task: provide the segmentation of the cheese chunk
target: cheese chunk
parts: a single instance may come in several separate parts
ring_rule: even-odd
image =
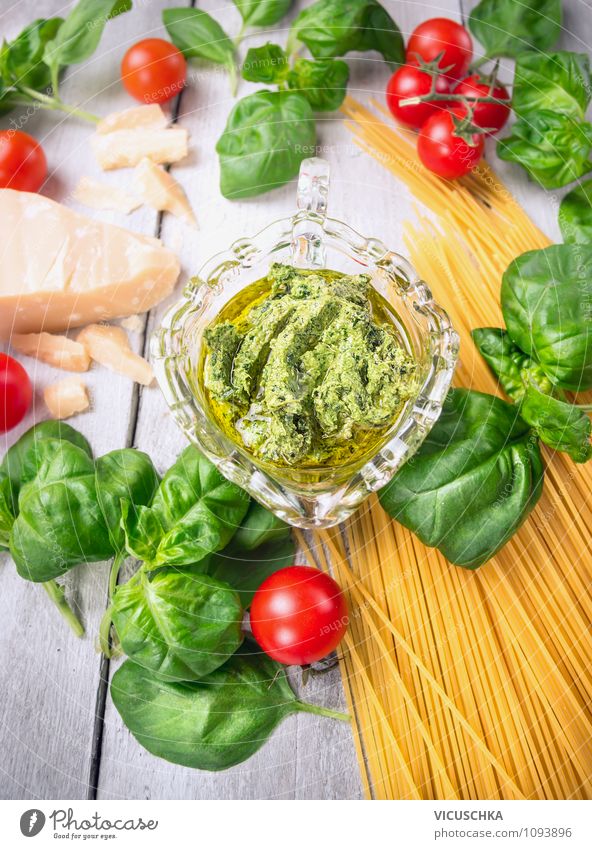
[[[145,156],[157,164],[177,162],[188,155],[188,133],[186,129],[177,127],[168,129],[124,129],[104,134],[96,134],[91,137],[91,145],[100,167],[104,170],[136,166]]]
[[[192,227],[196,227],[197,223],[189,201],[183,189],[172,175],[146,157],[140,162],[135,171],[136,180],[138,188],[144,202],[156,210],[167,211],[183,220]]]
[[[52,416],[58,419],[65,419],[77,413],[86,411],[90,405],[87,388],[83,381],[78,378],[67,378],[47,387],[44,392],[44,400]]]
[[[153,379],[153,373],[150,364],[142,357],[132,351],[126,333],[121,327],[104,325],[90,325],[82,330],[78,335],[77,339],[86,349],[91,358],[112,371],[123,375],[143,385],[149,385]]]
[[[10,341],[12,347],[21,354],[32,357],[55,367],[71,371],[83,372],[88,371],[90,364],[90,356],[82,344],[65,336],[57,336],[43,332],[39,334],[12,334]]]
[[[90,208],[100,210],[111,210],[128,214],[139,207],[142,201],[116,186],[112,186],[89,177],[82,176],[72,195],[73,199]]]
[[[179,263],[175,255],[163,246],[159,240],[136,234],[110,224],[92,220],[40,195],[3,188],[0,192],[0,220],[2,224],[2,240],[0,244],[0,339],[9,339],[12,333],[36,333],[42,330],[57,331],[106,319],[147,311],[170,294],[179,275]]]
[[[101,120],[98,124],[96,130],[97,134],[107,134],[119,129],[164,129],[168,124],[168,120],[161,107],[157,104],[150,104],[130,108],[126,110],[111,113]]]

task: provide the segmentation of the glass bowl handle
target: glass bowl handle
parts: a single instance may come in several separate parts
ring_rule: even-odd
[[[323,268],[327,262],[323,234],[323,227],[327,211],[330,167],[328,161],[315,157],[303,160],[300,167],[297,192],[297,200],[298,212],[293,219],[292,238],[292,261],[295,266],[307,268]]]
[[[322,217],[326,216],[330,169],[329,163],[321,158],[314,157],[303,160],[300,167],[297,191],[297,205],[299,210],[314,213]]]

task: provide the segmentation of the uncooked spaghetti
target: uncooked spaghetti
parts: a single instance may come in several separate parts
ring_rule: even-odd
[[[356,744],[366,795],[381,799],[416,798],[467,799],[575,799],[592,797],[592,600],[589,593],[592,579],[592,469],[545,449],[547,471],[543,497],[523,527],[488,564],[475,573],[450,565],[436,550],[426,548],[409,531],[389,519],[373,496],[340,533],[336,528],[315,535],[314,554],[322,565],[330,564],[349,597],[352,621],[342,652],[343,681],[356,721]],[[422,168],[410,140],[350,98],[343,108],[358,144],[408,186],[433,215],[422,214],[404,230],[409,259],[447,309],[461,337],[462,358],[456,376],[458,384],[497,394],[498,384],[473,346],[469,333],[473,327],[502,324],[499,297],[502,273],[515,255],[550,244],[487,165],[455,184],[442,181]]]

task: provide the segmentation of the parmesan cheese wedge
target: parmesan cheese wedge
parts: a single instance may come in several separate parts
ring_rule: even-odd
[[[130,108],[126,110],[110,113],[98,123],[96,130],[97,134],[107,134],[120,129],[141,129],[145,130],[164,129],[169,123],[167,118],[161,107],[157,104],[150,104]]]
[[[111,186],[91,178],[82,176],[72,195],[73,199],[90,208],[100,210],[111,210],[128,214],[139,207],[143,202],[116,186]]]
[[[100,167],[104,170],[136,166],[143,158],[147,157],[156,163],[174,163],[187,156],[188,150],[188,134],[187,129],[177,127],[164,129],[126,129],[116,130],[107,134],[95,134],[91,139],[91,145]]]
[[[78,378],[67,378],[47,387],[44,392],[44,400],[52,416],[57,419],[65,419],[77,413],[84,412],[89,408],[90,404],[87,388],[83,381]]]
[[[56,331],[116,317],[147,311],[170,294],[179,275],[179,263],[175,255],[156,239],[134,233],[107,223],[94,221],[38,194],[2,189],[0,193],[0,220],[2,224],[2,238],[0,242],[0,339],[9,339],[12,333],[37,333],[43,330]]]
[[[127,335],[121,327],[95,324],[84,328],[78,335],[77,339],[86,349],[91,358],[112,371],[124,375],[141,384],[148,385],[152,382],[154,376],[150,364],[142,357],[136,354],[131,350]]]
[[[13,334],[10,339],[12,347],[21,354],[32,357],[55,367],[71,371],[82,372],[88,371],[90,364],[90,356],[82,344],[65,336],[56,336],[43,332],[39,334]]]
[[[136,182],[144,203],[159,211],[167,211],[180,218],[193,227],[197,227],[197,223],[189,201],[183,189],[172,175],[149,159],[145,157],[135,169]]]

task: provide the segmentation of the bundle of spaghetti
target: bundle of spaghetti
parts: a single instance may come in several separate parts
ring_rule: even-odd
[[[342,529],[315,533],[312,555],[324,569],[330,566],[346,593],[350,607],[350,627],[341,655],[345,692],[355,719],[355,738],[366,794],[379,798],[519,799],[524,798],[592,798],[592,558],[589,551],[592,526],[592,469],[545,449],[546,475],[542,498],[524,525],[492,560],[475,573],[450,565],[438,551],[426,548],[407,530],[389,519],[373,496]],[[432,214],[417,212],[416,224],[405,226],[405,241],[411,262],[449,313],[461,339],[461,360],[456,375],[457,384],[496,394],[499,386],[473,345],[469,332],[477,326],[502,326],[499,298],[502,274],[515,255],[550,244],[487,165],[455,184],[443,182],[420,167],[412,142],[350,98],[343,106],[359,144],[408,186]]]

